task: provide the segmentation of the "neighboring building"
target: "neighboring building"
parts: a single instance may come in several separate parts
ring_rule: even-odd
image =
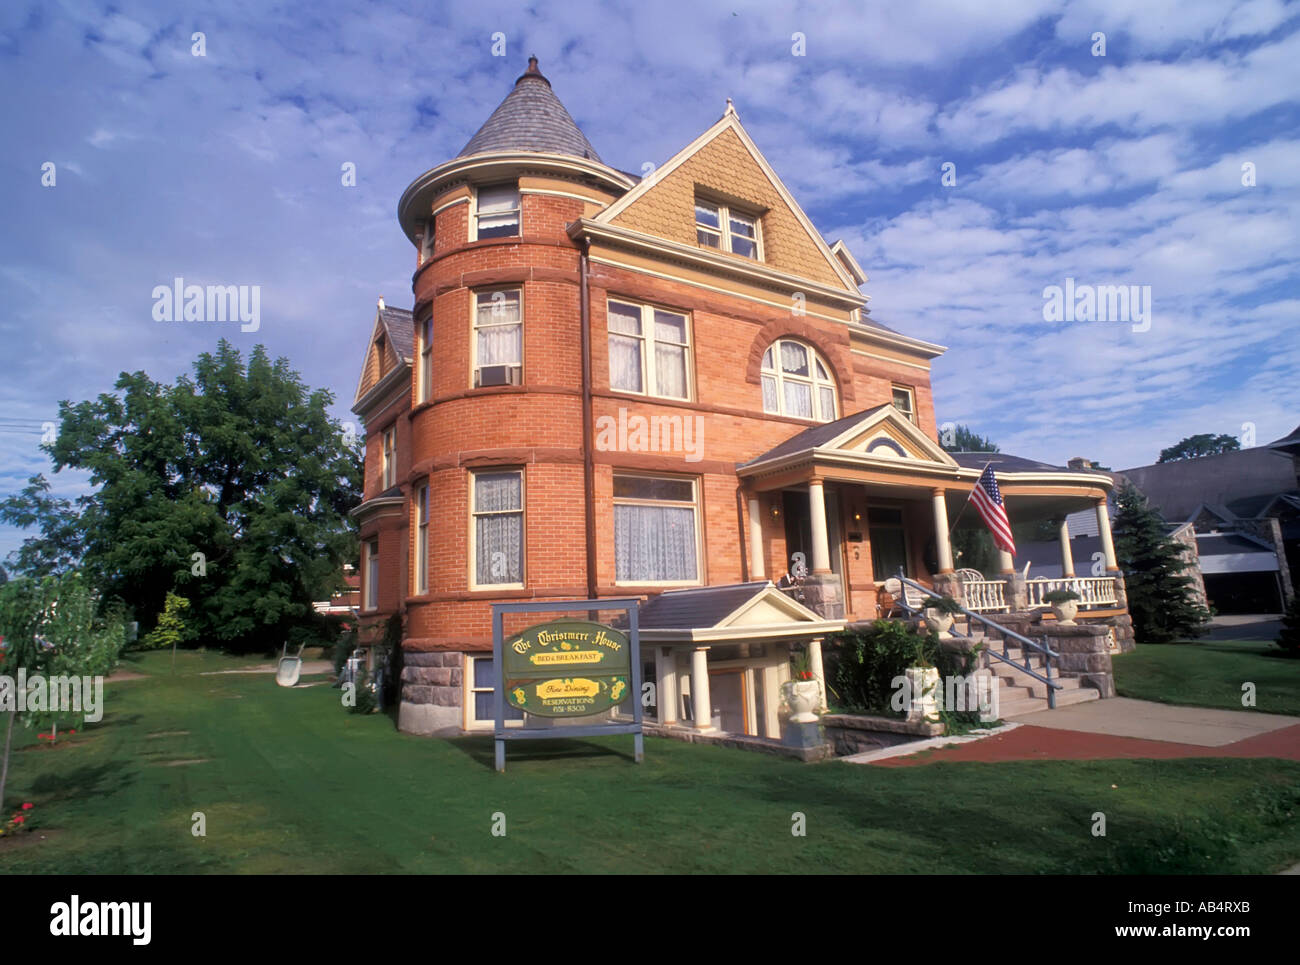
[[[372,635],[395,613],[404,619],[401,728],[421,734],[489,727],[493,603],[677,594],[649,614],[648,674],[675,693],[657,709],[661,722],[677,722],[683,697],[706,704],[690,717],[707,730],[714,719],[771,738],[791,641],[816,644],[847,621],[873,619],[882,581],[898,572],[951,587],[956,581],[948,535],[988,454],[947,454],[938,445],[929,369],[945,348],[895,331],[868,316],[864,274],[844,245],[826,243],[751,140],[730,105],[718,121],[643,181],[606,165],[532,62],[461,154],[416,178],[399,201],[399,221],[416,254],[413,311],[378,308],[354,407],[366,426],[365,499],[355,512],[362,543],[362,620]],[[1097,515],[1107,564],[1085,619],[1127,621],[1106,519],[1110,477],[998,455],[997,477],[1013,520],[1054,519],[1085,507]],[[991,612],[1024,602],[1025,588],[1014,583],[1015,561],[1004,554],[999,574],[978,589]],[[799,606],[779,606],[767,583],[806,565]],[[672,626],[688,614],[697,614],[699,626]]]
[[[1200,575],[1208,603],[1221,613],[1279,613],[1293,597],[1300,571],[1300,434],[1300,427],[1288,436],[1265,446],[1124,470],[1115,477],[1129,479],[1175,529],[1189,524],[1193,530]]]

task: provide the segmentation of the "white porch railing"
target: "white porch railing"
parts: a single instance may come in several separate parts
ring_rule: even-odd
[[[1044,595],[1055,590],[1070,590],[1080,595],[1079,608],[1083,610],[1117,605],[1118,601],[1115,577],[1074,577],[1053,579],[1039,578],[1027,580],[1028,605],[1032,607],[1047,606],[1043,599]]]
[[[965,600],[965,606],[975,612],[1004,612],[1009,609],[1005,596],[1005,583],[1001,580],[967,580],[962,583]]]

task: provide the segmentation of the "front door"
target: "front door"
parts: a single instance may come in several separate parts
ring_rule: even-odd
[[[808,572],[812,571],[811,515],[807,491],[787,491],[782,493],[787,553],[786,567],[788,572],[794,573],[796,562],[802,561]],[[833,573],[843,579],[842,551],[839,514],[839,493],[829,487],[825,493],[827,515],[828,545],[831,569]]]

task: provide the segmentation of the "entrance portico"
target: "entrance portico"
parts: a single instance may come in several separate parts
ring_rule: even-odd
[[[780,739],[781,685],[790,678],[791,649],[805,649],[811,670],[822,687],[821,704],[827,706],[821,654],[821,640],[845,629],[844,620],[827,620],[778,589],[768,580],[741,584],[665,591],[642,605],[638,617],[643,653],[654,652],[653,675],[657,723],[667,728],[688,728],[700,733],[724,733],[772,739]]]

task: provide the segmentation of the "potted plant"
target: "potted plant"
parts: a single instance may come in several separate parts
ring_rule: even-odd
[[[820,684],[811,671],[806,653],[799,652],[791,655],[791,679],[782,683],[782,696],[791,713],[790,720],[795,723],[805,723],[814,722],[818,719],[816,711],[820,709],[821,697]]]
[[[938,670],[931,662],[925,652],[925,640],[917,642],[913,666],[905,668],[909,697],[907,716],[909,720],[923,719],[932,722],[939,720],[938,708],[939,676]]]
[[[1075,625],[1075,618],[1078,608],[1078,603],[1081,599],[1080,595],[1072,590],[1058,589],[1044,594],[1044,602],[1049,605],[1059,625],[1070,626]]]
[[[962,612],[960,604],[950,596],[930,597],[923,612],[927,626],[942,639],[950,638],[950,629],[956,615]]]

